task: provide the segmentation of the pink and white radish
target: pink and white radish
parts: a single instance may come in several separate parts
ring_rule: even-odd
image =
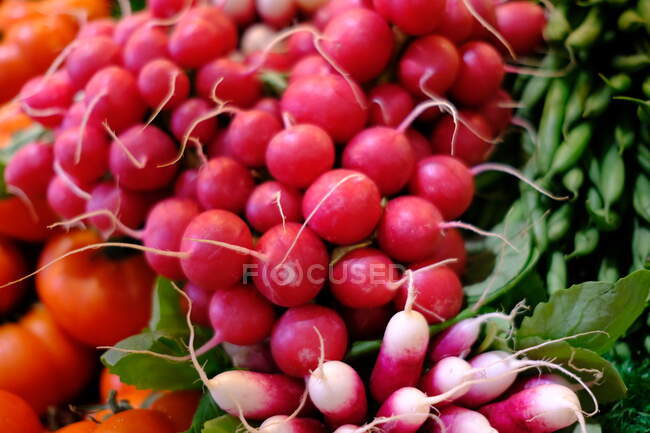
[[[262,433],[325,433],[328,431],[321,422],[315,419],[309,418],[300,418],[283,415],[277,415],[267,419],[262,423],[258,429],[253,429],[257,432]]]
[[[457,389],[457,392],[449,396],[449,400],[439,403],[439,407],[446,403],[456,400],[463,395],[469,390],[470,385],[462,386],[467,380],[473,367],[466,361],[460,358],[454,357],[447,357],[435,363],[432,367],[421,379],[418,387],[428,395],[433,396],[445,393],[453,389]]]
[[[491,426],[487,418],[478,412],[464,408],[450,405],[442,408],[439,415],[441,423],[435,423],[431,422],[427,424],[432,428],[425,431],[435,433],[501,433]]]

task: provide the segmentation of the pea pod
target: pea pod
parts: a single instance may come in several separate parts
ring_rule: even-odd
[[[591,254],[597,247],[599,239],[599,233],[597,229],[592,227],[593,228],[587,228],[577,232],[574,239],[574,251],[565,257],[568,260],[573,258],[582,257]]]
[[[568,11],[568,3],[563,3],[552,9],[550,12],[546,26],[544,29],[544,39],[549,42],[559,42],[564,41],[571,31],[571,26],[566,18]]]
[[[578,75],[567,104],[566,112],[563,124],[563,132],[566,136],[568,131],[582,116],[587,98],[591,89],[591,74],[587,71],[581,71]]]
[[[552,213],[548,220],[548,225],[547,234],[549,242],[556,242],[562,239],[568,232],[571,226],[573,210],[573,208],[570,204],[566,203]]]
[[[615,262],[611,258],[605,257],[602,261],[599,270],[598,277],[598,281],[602,281],[614,283],[616,281],[620,278],[620,274],[617,267]]]
[[[616,212],[610,209],[605,208],[602,200],[596,188],[593,187],[589,189],[586,202],[585,201],[586,208],[593,222],[600,230],[607,231],[613,231],[620,227],[621,221],[620,215]]]
[[[574,31],[570,33],[566,40],[567,47],[576,50],[583,50],[592,46],[598,39],[602,32],[604,20],[604,15],[600,8],[596,7],[592,7],[583,21]]]
[[[635,184],[633,198],[633,202],[634,208],[639,216],[643,218],[646,222],[650,223],[650,179],[641,173],[637,178]]]
[[[592,138],[593,127],[591,122],[584,122],[571,129],[566,139],[558,148],[553,158],[550,173],[560,173],[566,171],[577,163],[582,156]]]
[[[588,172],[588,176],[592,183],[598,185],[600,181],[600,173],[601,171],[598,160],[595,158],[591,158],[589,161]]]
[[[544,173],[548,172],[556,150],[561,142],[561,132],[566,104],[569,92],[569,86],[566,79],[557,78],[553,80],[546,98],[539,128],[538,139],[539,148],[537,161],[540,172]]]
[[[627,74],[623,73],[619,73],[609,78],[602,76],[603,79],[610,88],[613,94],[621,94],[627,92],[632,86],[632,81],[631,77]]]
[[[600,176],[600,181],[598,185],[606,210],[619,200],[624,190],[625,178],[625,165],[623,159],[614,146],[610,146],[605,155],[601,164],[601,172],[604,174]]]
[[[565,188],[571,192],[574,200],[578,196],[578,192],[584,181],[584,173],[582,169],[578,167],[574,167],[574,168],[568,171],[562,178],[562,182]]]
[[[538,76],[533,76],[528,82],[524,89],[519,101],[522,106],[518,111],[518,116],[525,116],[532,111],[541,100],[547,91],[552,79],[548,77]],[[541,63],[540,69],[545,70],[556,70],[560,65],[561,59],[558,53],[552,50],[545,57]]]
[[[550,264],[546,280],[548,293],[551,295],[559,291],[567,288],[567,268],[566,261],[562,253],[556,250],[552,255]]]
[[[589,96],[585,103],[585,108],[583,114],[583,118],[594,118],[602,115],[608,107],[612,97],[612,91],[609,86],[605,85]]]
[[[617,144],[618,148],[618,152],[621,154],[627,149],[631,147],[634,143],[636,134],[635,133],[634,127],[627,116],[620,121],[615,128],[614,132],[615,140]]]

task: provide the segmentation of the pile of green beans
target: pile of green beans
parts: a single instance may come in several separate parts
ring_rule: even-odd
[[[650,267],[650,0],[561,0],[554,3],[545,32],[549,49],[539,68],[540,74],[524,79],[520,77],[515,85],[520,106],[518,114],[537,128],[537,137],[522,133],[522,145],[529,158],[525,172],[551,191],[567,195],[567,201],[554,201],[526,189],[523,193],[532,218],[538,221],[533,230],[537,246],[543,253],[537,270],[546,277],[549,294],[586,280],[614,281],[633,270]]]

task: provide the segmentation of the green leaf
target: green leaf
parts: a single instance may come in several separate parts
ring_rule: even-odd
[[[191,427],[183,433],[201,433],[206,422],[211,420],[224,414],[224,411],[220,409],[211,397],[209,393],[205,393],[202,397],[195,413],[193,417]]]
[[[149,329],[153,331],[163,331],[169,335],[186,335],[188,330],[186,320],[183,312],[180,306],[180,294],[175,290],[170,281],[163,277],[158,277],[154,293],[152,314],[149,323]]]
[[[589,386],[600,404],[616,401],[624,397],[627,389],[620,375],[612,364],[595,352],[585,348],[574,347],[567,341],[560,341],[526,353],[526,357],[530,359],[551,359],[553,363],[563,366],[586,382],[590,382]],[[522,347],[530,347],[546,341],[538,337],[531,337],[521,341]],[[602,378],[594,383],[594,369],[602,373]]]
[[[241,421],[237,418],[233,416],[229,415],[222,415],[205,423],[201,433],[234,433],[242,426]]]
[[[520,346],[528,347],[521,342],[531,337],[537,337],[547,340],[552,340],[590,331],[604,331],[608,334],[593,334],[570,340],[571,345],[592,350],[597,353],[603,353],[610,349],[618,338],[622,336],[645,309],[650,289],[650,271],[640,270],[614,283],[602,282],[587,282],[573,286],[566,290],[561,290],[553,294],[548,302],[539,304],[535,309],[533,315],[524,319],[517,333],[517,337]]]

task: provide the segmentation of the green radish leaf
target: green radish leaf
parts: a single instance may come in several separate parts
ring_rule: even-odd
[[[237,432],[242,425],[240,420],[234,416],[228,415],[223,415],[214,419],[207,421],[204,425],[201,433],[233,433]]]
[[[168,335],[176,335],[181,336],[187,334],[188,329],[185,315],[182,311],[180,305],[180,294],[172,287],[172,282],[163,277],[158,277],[154,293],[152,313],[149,323],[149,329],[153,331],[163,331]]]
[[[211,397],[208,392],[201,397],[196,411],[193,417],[191,427],[183,433],[202,433],[204,426],[207,422],[223,415],[224,415],[224,411],[220,409]]]
[[[573,286],[568,289],[555,292],[548,302],[539,304],[531,316],[524,318],[517,334],[518,347],[530,347],[524,342],[533,337],[538,337],[547,340],[552,340],[590,331],[603,331],[607,334],[600,333],[583,336],[569,341],[572,346],[588,349],[601,354],[611,349],[616,340],[623,335],[645,309],[650,291],[650,271],[640,270],[620,279],[616,283],[600,282],[587,282]]]
[[[619,400],[625,396],[627,389],[620,375],[614,366],[608,361],[595,352],[585,348],[575,347],[570,344],[572,340],[553,343],[526,353],[527,359],[540,360],[547,360],[551,359],[553,363],[561,366],[578,376],[587,383],[600,404],[608,403]],[[524,347],[531,347],[549,341],[538,337],[529,337],[519,343]],[[583,409],[591,410],[592,406],[589,401],[583,398]],[[581,392],[581,396],[585,398],[585,393]]]

